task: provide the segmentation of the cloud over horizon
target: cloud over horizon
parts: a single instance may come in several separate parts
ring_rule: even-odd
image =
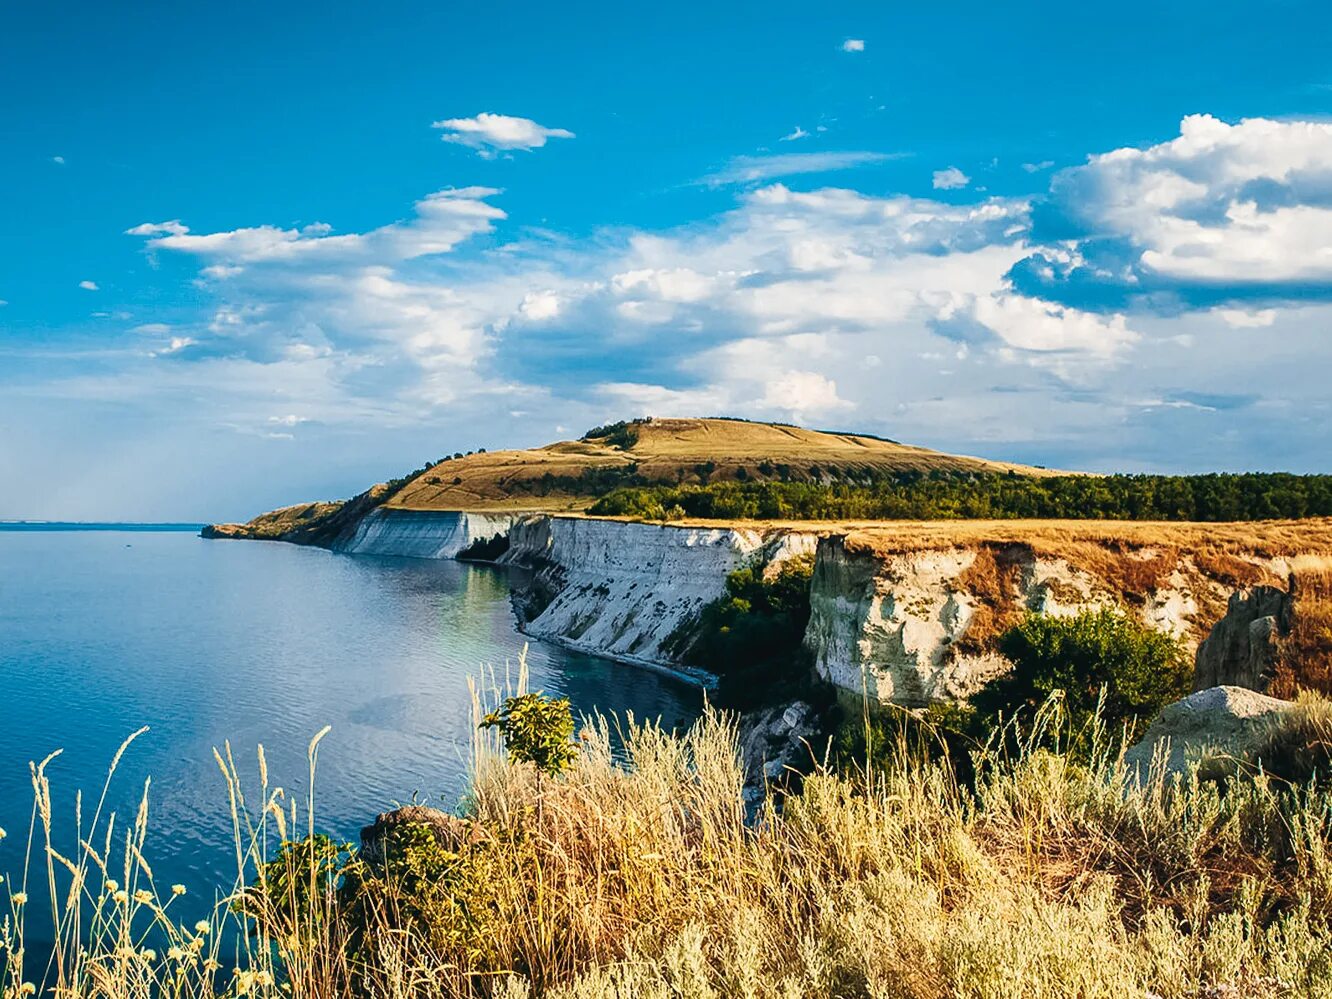
[[[1332,357],[1326,334],[1332,277],[1326,225],[1332,218],[1332,125],[1254,120],[1234,125],[1195,115],[1170,142],[1091,155],[1030,198],[952,194],[949,201],[777,180],[880,163],[891,154],[860,152],[737,157],[707,180],[708,187],[735,186],[728,209],[675,227],[611,227],[574,240],[511,220],[496,187],[446,188],[423,196],[398,220],[345,232],[323,221],[196,232],[181,217],[127,229],[153,261],[189,260],[203,309],[193,314],[125,325],[134,338],[118,372],[53,380],[43,391],[65,398],[111,400],[163,415],[184,398],[213,431],[282,444],[342,435],[399,434],[414,440],[445,427],[549,426],[627,415],[721,414],[845,425],[931,446],[1095,470],[1215,466],[1218,442],[1250,440],[1247,463],[1280,464],[1321,445],[1321,421],[1332,417],[1319,372]],[[952,166],[934,188],[960,192],[970,178]]]

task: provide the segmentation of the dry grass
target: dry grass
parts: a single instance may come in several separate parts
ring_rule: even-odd
[[[96,858],[46,865],[61,900],[70,877],[79,885],[57,914],[61,957],[46,978],[62,997],[180,995],[340,996],[647,997],[894,997],[904,999],[1067,997],[1326,997],[1332,989],[1331,799],[1325,791],[1286,792],[1255,782],[1127,785],[1112,753],[1087,766],[1035,749],[985,763],[974,795],[958,787],[946,770],[900,752],[885,769],[846,778],[817,772],[796,796],[770,801],[747,823],[734,730],[711,714],[684,735],[636,725],[627,734],[628,766],[616,764],[606,723],[591,724],[575,767],[555,780],[503,760],[496,746],[478,737],[469,815],[479,833],[456,847],[450,916],[432,928],[406,922],[391,905],[360,911],[358,931],[331,885],[309,874],[311,904],[283,924],[252,925],[223,907],[208,927],[176,934],[166,901],[118,902],[114,891],[146,876],[138,828],[126,842],[127,873],[114,890]],[[248,881],[276,840],[314,828],[286,811],[264,773],[248,800],[229,752],[219,758],[234,808],[238,862]],[[5,937],[12,954],[37,919],[11,891]],[[11,965],[4,996],[21,996],[43,970]],[[219,938],[240,949],[236,974],[214,978]],[[142,932],[150,926],[180,938],[152,954]],[[89,908],[116,916],[88,923]],[[38,855],[48,817],[37,823]],[[1048,711],[1039,727],[1058,725]]]
[[[583,509],[595,497],[592,493],[566,487],[537,494],[541,478],[576,479],[588,471],[628,470],[632,465],[649,482],[667,484],[728,481],[777,477],[776,466],[785,466],[786,475],[797,482],[835,471],[840,475],[912,471],[1009,472],[1035,476],[1059,474],[1029,466],[949,454],[866,436],[822,432],[796,427],[722,419],[661,419],[637,426],[637,441],[623,450],[604,441],[564,441],[534,449],[491,452],[448,461],[414,479],[388,502],[389,507],[423,510],[535,510],[561,512]],[[759,466],[773,466],[767,474]]]
[[[1289,632],[1280,639],[1273,679],[1268,692],[1275,696],[1291,698],[1302,688],[1332,695],[1332,569],[1297,567],[1292,573],[1291,584],[1292,606]]]

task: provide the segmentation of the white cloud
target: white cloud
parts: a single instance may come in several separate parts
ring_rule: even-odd
[[[549,291],[527,293],[524,297],[519,307],[519,312],[527,319],[538,322],[555,318],[560,312],[561,301],[558,295]]]
[[[163,336],[171,332],[172,327],[168,324],[164,323],[145,323],[131,328],[130,332],[137,334],[151,336]]]
[[[1092,359],[1112,357],[1137,341],[1140,335],[1128,328],[1126,316],[1120,315],[1102,316],[1027,297],[997,293],[976,298],[971,304],[971,311],[977,321],[997,334],[1006,345],[1025,351],[1066,353],[1075,352]]]
[[[414,204],[415,217],[407,221],[392,223],[364,233],[333,234],[328,223],[318,223],[286,229],[268,225],[196,235],[177,220],[164,223],[145,223],[128,230],[126,234],[149,237],[148,246],[153,249],[183,251],[211,260],[206,276],[219,279],[235,277],[246,265],[261,263],[301,263],[319,261],[327,265],[380,261],[397,261],[448,252],[465,239],[491,230],[495,221],[505,218],[505,213],[485,200],[500,193],[492,188],[472,187],[437,191]]]
[[[52,162],[58,165],[63,165],[67,162],[64,157],[60,155],[52,156]]]
[[[1123,272],[1105,266],[1104,280],[1139,281],[1161,287],[1182,284],[1257,286],[1304,282],[1332,285],[1332,200],[1332,122],[1247,119],[1233,125],[1206,114],[1183,118],[1178,138],[1146,148],[1124,148],[1089,157],[1087,165],[1060,172],[1053,181],[1054,204],[1086,231],[1126,239],[1132,250],[1123,257]]]
[[[820,373],[809,371],[788,371],[767,384],[764,395],[759,404],[767,408],[787,412],[796,422],[803,422],[813,416],[853,408],[854,404],[838,396],[836,382]]]
[[[863,39],[848,38],[843,42],[841,47],[842,51],[850,53],[857,52],[863,52],[865,49],[865,43]]]
[[[293,414],[277,415],[268,417],[268,423],[277,424],[290,427],[294,427],[303,423],[308,422],[308,418]]]
[[[1054,166],[1053,160],[1044,160],[1037,162],[1025,162],[1021,164],[1023,170],[1029,173],[1037,173],[1048,169]]]
[[[798,124],[791,132],[781,137],[779,141],[795,141],[809,136],[811,134],[800,126]]]
[[[79,282],[78,287],[81,289],[89,291],[98,291],[99,287],[95,281],[85,279]]]
[[[901,158],[903,154],[865,151],[792,153],[763,156],[739,156],[734,158],[723,168],[700,179],[699,183],[710,187],[759,182],[786,176],[837,171],[874,165]]]
[[[951,190],[965,188],[970,182],[970,178],[962,171],[956,167],[951,166],[946,169],[935,171],[932,176],[933,188],[939,190]]]
[[[187,234],[190,230],[177,219],[158,223],[144,223],[137,225],[126,231],[126,235],[143,236],[149,236],[170,235],[179,236]]]
[[[574,132],[561,128],[547,128],[530,119],[486,112],[471,118],[453,118],[434,122],[431,127],[443,130],[442,141],[468,146],[483,156],[494,156],[499,151],[528,150],[542,147],[552,138],[570,139],[575,137]]]
[[[1277,314],[1275,309],[1250,310],[1234,308],[1220,308],[1211,311],[1231,328],[1260,328],[1273,326]]]

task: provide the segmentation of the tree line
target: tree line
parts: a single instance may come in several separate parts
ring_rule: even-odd
[[[684,518],[829,520],[842,519],[1106,519],[1186,521],[1238,521],[1332,516],[1332,475],[1298,475],[1286,473],[1219,473],[1187,476],[1139,475],[1026,477],[1015,474],[932,473],[903,473],[868,483],[730,481],[696,485],[637,485],[615,488],[588,507],[589,514],[663,520]]]

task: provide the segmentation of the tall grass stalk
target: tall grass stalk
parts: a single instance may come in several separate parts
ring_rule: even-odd
[[[178,926],[142,855],[148,799],[123,834],[98,808],[73,857],[59,852],[44,763],[36,766],[29,856],[53,888],[56,954],[43,973],[24,974],[23,939],[33,928],[21,888],[7,896],[5,998],[45,990],[63,997],[216,996],[549,997],[898,997],[902,999],[1069,997],[1193,999],[1332,996],[1332,794],[1323,786],[1292,786],[1251,774],[1215,782],[1196,775],[1128,782],[1114,738],[1094,732],[1092,758],[1058,752],[1067,722],[1053,701],[1024,730],[977,749],[975,785],[964,785],[905,740],[860,773],[814,772],[796,795],[771,792],[755,817],[748,817],[733,721],[710,710],[687,733],[593,717],[584,724],[575,765],[556,777],[507,760],[492,731],[474,734],[472,784],[456,826],[429,851],[385,868],[312,836],[318,832],[313,782],[321,733],[309,744],[310,790],[302,812],[271,780],[260,748],[256,796],[248,798],[229,745],[216,753],[231,811],[238,886],[199,927]],[[487,695],[472,688],[478,719]]]

